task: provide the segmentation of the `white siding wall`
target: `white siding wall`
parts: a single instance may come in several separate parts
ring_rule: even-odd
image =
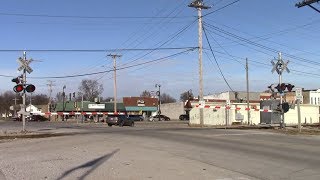
[[[211,108],[204,108],[204,125],[226,125],[226,113],[224,108],[218,109],[215,111]],[[319,123],[319,105],[307,105],[303,104],[300,105],[301,111],[301,123]],[[231,107],[235,108],[236,106],[242,109],[238,111],[230,109],[228,119],[229,117],[228,125],[230,125],[234,122],[239,122],[235,118],[237,113],[241,113],[244,117],[243,123],[247,125],[247,112],[245,109],[247,106],[241,103],[242,104],[232,104]],[[285,123],[289,125],[292,124],[298,124],[297,107],[296,105],[294,109],[290,109],[285,115]],[[190,124],[194,124],[196,125],[200,124],[199,113],[200,112],[199,108],[193,108],[190,112]],[[250,111],[250,120],[252,124],[260,124],[260,111]],[[255,105],[259,110],[260,108],[259,104],[251,104],[249,105]],[[218,106],[225,106],[223,103]],[[218,104],[212,105],[215,106]]]

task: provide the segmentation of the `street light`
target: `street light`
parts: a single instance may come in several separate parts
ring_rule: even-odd
[[[160,116],[161,112],[161,107],[160,109],[161,104],[160,95],[161,95],[160,90],[161,85],[159,84],[155,84],[156,89],[158,86],[159,90],[157,91],[158,99],[158,114],[159,122],[161,120]]]
[[[62,97],[63,95],[62,99],[63,97],[63,105],[62,103],[63,109],[63,114],[65,110],[65,102],[64,104],[65,98],[65,93],[66,85],[64,85],[63,88]],[[64,121],[64,113],[62,116],[62,121]]]

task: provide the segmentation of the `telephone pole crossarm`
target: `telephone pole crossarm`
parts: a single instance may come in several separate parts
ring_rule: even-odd
[[[301,7],[308,6],[319,13],[320,13],[320,10],[316,8],[311,4],[316,3],[318,3],[320,0],[302,0],[304,1],[295,4],[296,7],[300,8]]]

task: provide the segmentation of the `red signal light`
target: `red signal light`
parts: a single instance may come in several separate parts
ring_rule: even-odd
[[[26,86],[25,90],[30,93],[35,91],[35,89],[36,89],[34,85],[30,84]]]
[[[16,85],[15,87],[14,85],[14,89],[13,87],[14,92],[18,93],[24,90],[24,89],[23,85]]]

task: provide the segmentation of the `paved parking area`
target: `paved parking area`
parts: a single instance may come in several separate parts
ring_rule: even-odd
[[[0,179],[320,179],[320,146],[320,139],[316,136],[296,136],[274,133],[263,130],[244,130],[201,128],[189,128],[186,122],[174,121],[170,122],[138,122],[135,127],[109,127],[105,124],[99,123],[92,123],[78,124],[74,122],[33,122],[27,123],[27,129],[39,133],[66,133],[61,136],[45,138],[20,138],[0,141]],[[1,131],[7,128],[17,129],[21,128],[21,122],[0,122]]]

